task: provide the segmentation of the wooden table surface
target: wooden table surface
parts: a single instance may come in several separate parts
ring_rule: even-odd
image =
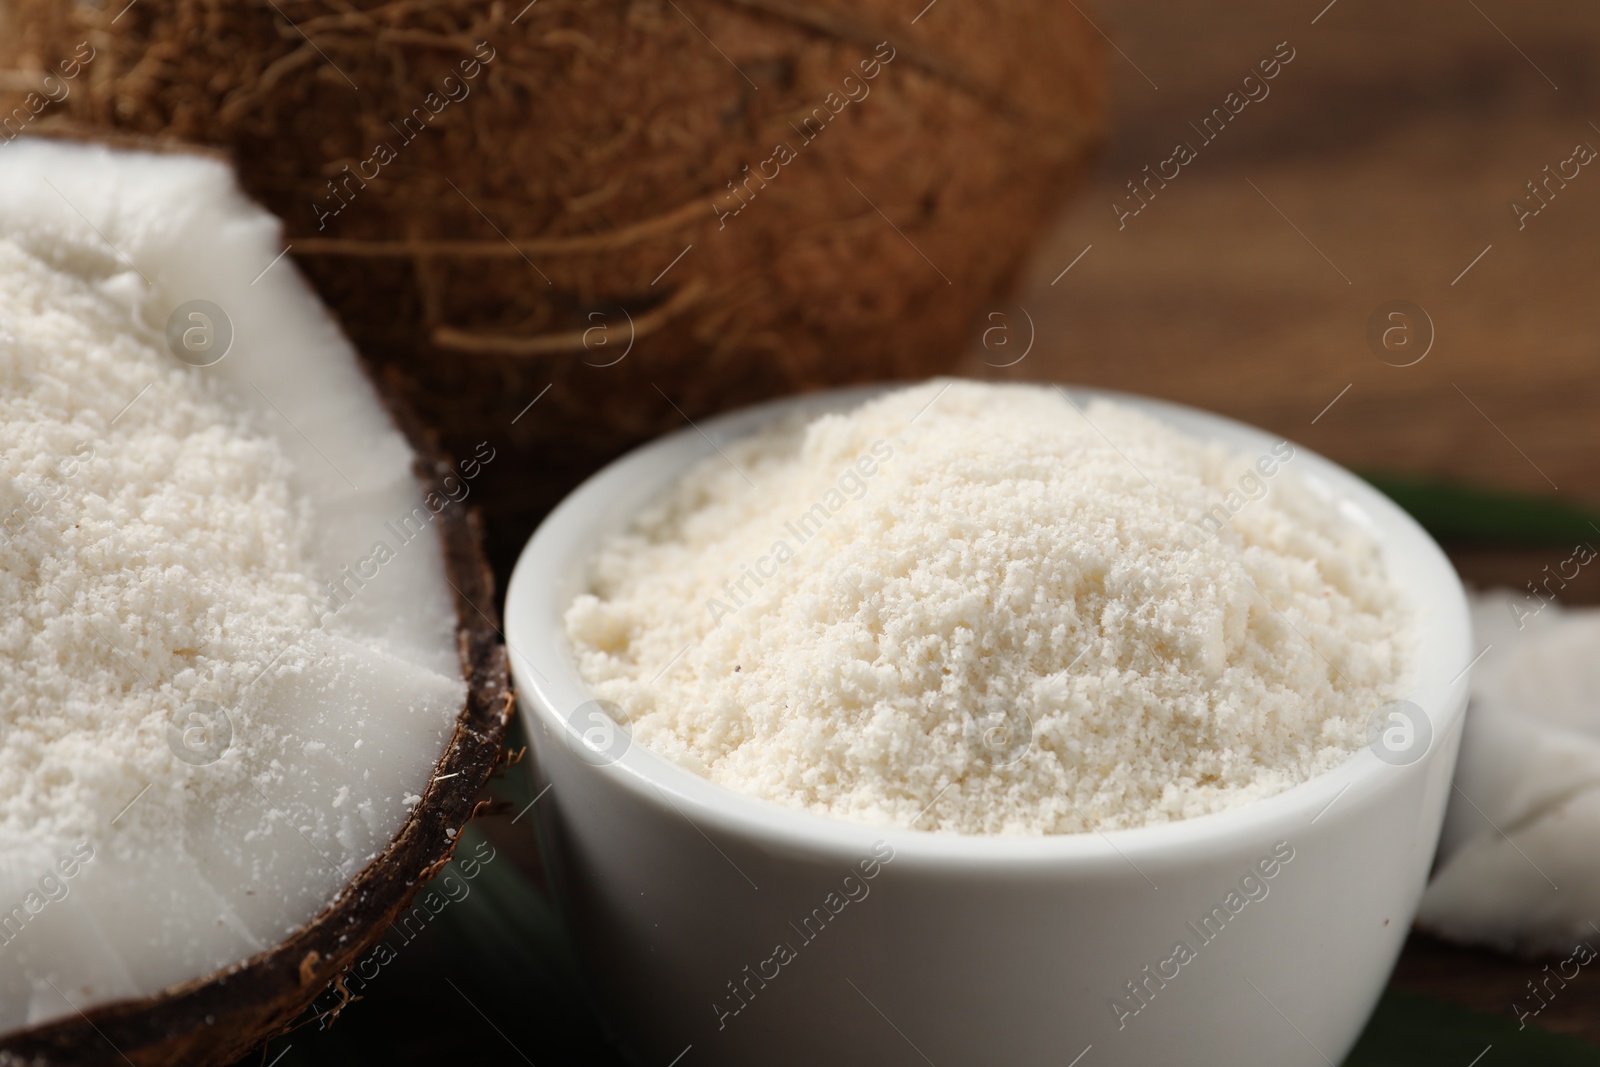
[[[1600,504],[1600,362],[1595,237],[1600,234],[1600,166],[1573,162],[1577,145],[1600,147],[1600,6],[1567,1],[1517,6],[1501,0],[1435,0],[1397,5],[1368,0],[1248,0],[1226,6],[1103,0],[1091,14],[1114,45],[1115,133],[1095,180],[1045,241],[1013,305],[996,308],[963,371],[974,376],[1054,379],[1153,394],[1213,409],[1285,434],[1353,467],[1424,474]],[[1412,936],[1393,984],[1505,1017],[1539,964]],[[1451,555],[1471,582],[1520,586],[1563,553],[1455,547]],[[1535,1024],[1600,1044],[1600,980],[1572,983]],[[1295,56],[1209,143],[1189,124],[1200,124],[1283,41]],[[1380,305],[1399,299],[1421,306],[1433,325],[1433,344],[1419,361],[1428,329],[1417,319],[1408,348],[1368,344],[1368,322]],[[1169,157],[1180,140],[1198,148],[1196,157],[1120,224],[1113,204],[1135,207],[1125,185]],[[1575,177],[1550,183],[1543,209],[1520,220],[1511,202],[1537,205],[1526,184],[1546,177],[1545,165]],[[1600,603],[1600,580],[1584,580],[1567,590],[1570,601]]]
[[[1015,301],[965,368],[969,374],[1056,379],[1154,394],[1204,406],[1282,432],[1352,467],[1401,469],[1600,501],[1600,420],[1600,301],[1594,298],[1595,237],[1600,234],[1600,167],[1569,163],[1579,143],[1600,148],[1600,7],[1571,0],[1518,6],[1499,0],[1432,0],[1398,5],[1369,0],[1247,0],[1225,6],[1103,0],[1091,14],[1113,44],[1114,134],[1095,180],[1045,242]],[[1380,361],[1366,339],[1368,320],[1381,304],[1411,300],[1433,321],[1434,343],[1421,362],[1403,368]],[[1282,41],[1295,56],[1209,143],[1195,129]],[[1135,204],[1125,186],[1170,157],[1180,140],[1197,147],[1197,157],[1119,226],[1112,203]],[[1525,183],[1546,177],[1545,165],[1572,175],[1538,214],[1518,220],[1512,200],[1536,204]],[[1034,347],[1015,368],[994,369],[1017,355],[1029,331],[1024,308],[1034,323]],[[1419,319],[1411,352],[1426,338]]]

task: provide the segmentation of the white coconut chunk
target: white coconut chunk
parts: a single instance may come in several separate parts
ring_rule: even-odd
[[[1593,653],[1600,636],[1600,612],[1592,608],[1565,609],[1529,594],[1495,591],[1472,596],[1475,643],[1488,649],[1472,670],[1472,699],[1434,876],[1419,907],[1418,925],[1448,939],[1530,954],[1570,955],[1576,944],[1594,938],[1593,920],[1600,911],[1600,855],[1593,843],[1600,830],[1600,662]]]

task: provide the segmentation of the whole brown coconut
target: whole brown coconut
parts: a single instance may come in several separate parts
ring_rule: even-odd
[[[561,482],[630,443],[723,407],[824,384],[927,374],[947,366],[968,340],[969,323],[1000,298],[1028,247],[1099,141],[1103,106],[1097,34],[1074,5],[1047,0],[990,3],[901,0],[180,0],[170,2],[0,0],[0,140],[24,127],[122,131],[225,148],[249,192],[285,220],[294,253],[366,357],[403,370],[410,400],[455,450],[498,432],[522,460],[497,466],[486,505],[535,512]]]

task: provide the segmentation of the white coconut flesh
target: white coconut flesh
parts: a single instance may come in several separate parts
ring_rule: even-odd
[[[435,508],[464,506],[423,493],[412,474],[413,457],[336,325],[285,257],[278,222],[243,196],[226,166],[212,160],[21,140],[0,147],[0,1034],[206,975],[274,946],[324,908],[395,836],[428,783],[466,697]],[[196,299],[224,312],[181,313],[177,344],[168,343],[168,318]],[[231,322],[232,342],[219,362],[209,363]]]

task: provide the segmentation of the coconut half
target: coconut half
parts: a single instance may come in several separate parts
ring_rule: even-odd
[[[294,1017],[377,936],[448,854],[498,756],[509,704],[503,655],[490,616],[493,590],[466,502],[493,449],[447,465],[394,413],[283,251],[278,222],[246,198],[220,160],[21,139],[0,148],[0,727],[0,1061],[220,1064],[237,1056]]]

